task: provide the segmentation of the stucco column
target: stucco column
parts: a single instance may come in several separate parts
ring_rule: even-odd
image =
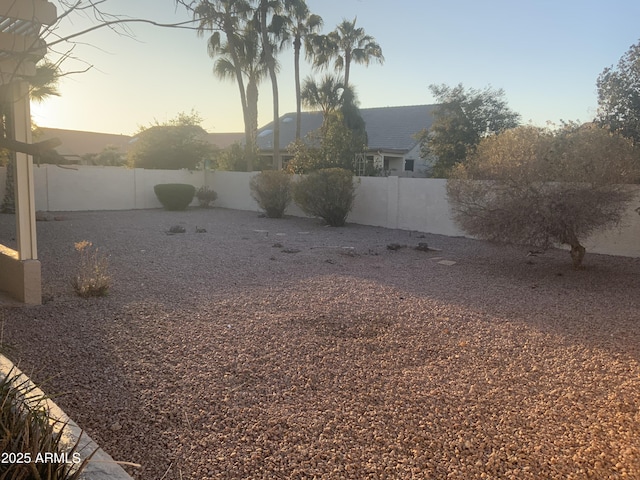
[[[19,260],[37,260],[37,244],[35,214],[35,206],[33,160],[31,156],[23,153],[16,152],[15,177],[16,214],[17,248]],[[16,82],[13,86],[11,110],[13,137],[16,141],[31,143],[32,138],[31,133],[30,102],[29,104],[28,86],[27,82]]]

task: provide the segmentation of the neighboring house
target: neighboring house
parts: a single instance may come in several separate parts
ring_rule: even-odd
[[[221,149],[225,149],[236,143],[241,144],[244,140],[245,134],[241,132],[240,133],[234,132],[232,133],[208,133],[208,141],[212,144],[216,146]]]
[[[58,153],[71,163],[83,164],[83,156],[88,155],[101,153],[106,147],[115,147],[121,154],[126,155],[132,143],[132,137],[126,135],[70,130],[53,128],[39,127],[34,134],[37,141],[42,141],[54,138],[58,138],[62,144],[55,149]]]
[[[85,163],[82,157],[101,153],[107,148],[113,148],[125,156],[135,142],[135,136],[72,130],[42,127],[37,127],[37,141],[42,141],[57,137],[62,143],[55,150],[71,163]],[[244,137],[244,133],[207,133],[207,140],[221,149],[227,148],[234,143],[242,141]]]
[[[429,176],[430,162],[420,157],[420,143],[416,136],[420,131],[431,128],[434,118],[433,113],[438,105],[417,105],[411,106],[368,108],[359,109],[365,122],[368,139],[368,147],[365,153],[367,158],[373,160],[374,166],[383,170],[384,174],[392,176],[423,177]],[[287,146],[295,140],[296,113],[287,113],[280,118],[280,137],[281,153],[284,161],[292,157],[287,153]],[[258,145],[261,156],[273,156],[273,121],[258,131]],[[319,112],[303,112],[301,119],[301,135],[303,139],[309,133],[320,128],[323,115]]]

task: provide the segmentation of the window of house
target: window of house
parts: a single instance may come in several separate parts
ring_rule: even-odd
[[[407,171],[414,171],[414,164],[415,160],[411,159],[406,159],[405,162],[405,166],[404,170]]]

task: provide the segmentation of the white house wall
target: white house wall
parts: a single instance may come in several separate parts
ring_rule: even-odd
[[[153,191],[153,186],[159,183],[187,183],[199,187],[206,184],[219,194],[215,206],[240,210],[259,211],[258,205],[250,194],[249,183],[255,173],[200,171],[193,172],[133,169],[111,167],[75,166],[71,169],[48,165],[34,168],[36,210],[48,211],[103,210],[162,208]],[[354,223],[453,236],[464,235],[452,220],[450,208],[446,196],[446,180],[438,179],[387,177],[361,177],[357,186],[355,202],[347,221]],[[589,252],[640,257],[640,216],[634,211],[640,204],[640,187],[638,187],[638,201],[634,202],[625,216],[619,228],[593,236],[584,243]],[[303,212],[293,203],[287,210],[288,215],[304,216]],[[5,168],[0,168],[0,195],[4,194]],[[196,199],[192,205],[197,205]]]

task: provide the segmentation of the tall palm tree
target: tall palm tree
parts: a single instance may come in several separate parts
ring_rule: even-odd
[[[307,39],[314,35],[323,26],[323,19],[318,15],[312,14],[304,0],[290,0],[286,5],[290,20],[289,31],[291,36],[294,49],[294,68],[296,103],[296,140],[300,138],[301,132],[301,106],[302,102],[301,95],[300,70],[300,57],[303,41],[308,44]],[[310,50],[307,49],[307,57],[309,58]]]
[[[248,0],[201,0],[193,9],[194,18],[199,19],[198,33],[201,37],[206,32],[213,32],[207,42],[208,54],[213,58],[220,54],[228,57],[230,69],[224,77],[228,78],[228,72],[232,71],[238,86],[242,107],[243,117],[245,128],[245,142],[248,148],[246,152],[247,160],[247,168],[251,169],[254,152],[251,151],[251,146],[256,143],[252,138],[252,123],[247,100],[247,90],[244,83],[244,76],[240,56],[243,49],[243,43],[242,33],[249,23],[249,15],[252,9]],[[221,33],[226,37],[224,42]]]
[[[263,60],[261,42],[255,29],[248,25],[236,45],[235,55],[232,55],[232,46],[227,42],[217,47],[215,55],[217,59],[214,65],[214,72],[220,79],[236,79],[236,72],[239,67],[246,82],[246,91],[243,97],[243,112],[245,112],[245,129],[247,170],[252,172],[253,162],[257,157],[258,104],[258,84],[266,76],[267,70]],[[235,61],[240,62],[238,66]]]
[[[384,58],[380,45],[376,42],[374,37],[367,35],[362,27],[356,28],[357,16],[353,21],[343,20],[335,30],[326,35],[319,35],[312,39],[311,46],[313,50],[314,66],[321,68],[325,68],[331,60],[334,60],[334,68],[338,71],[344,70],[344,78],[345,86],[349,85],[351,62],[368,66],[372,60],[384,64]]]
[[[282,170],[282,160],[280,150],[279,96],[277,78],[276,46],[271,37],[282,35],[285,19],[280,14],[284,7],[283,0],[255,0],[257,3],[255,10],[258,26],[261,33],[262,47],[264,54],[264,61],[267,67],[272,87],[273,109],[273,160],[274,168],[278,170]]]

